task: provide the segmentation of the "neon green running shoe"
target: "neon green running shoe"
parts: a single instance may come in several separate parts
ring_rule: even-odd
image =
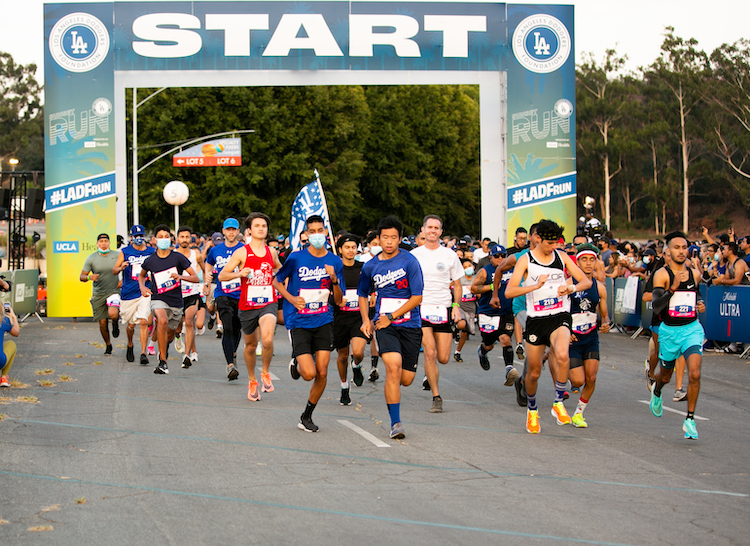
[[[683,423],[683,430],[685,433],[685,438],[689,439],[698,440],[698,435],[694,419],[687,419],[687,417]]]
[[[579,428],[587,428],[588,424],[587,423],[583,417],[582,413],[576,413],[572,416],[571,421],[574,427]]]

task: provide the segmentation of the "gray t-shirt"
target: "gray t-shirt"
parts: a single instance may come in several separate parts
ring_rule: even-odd
[[[118,292],[118,276],[113,274],[112,271],[118,259],[119,252],[112,250],[107,254],[102,255],[97,252],[92,253],[86,260],[82,270],[100,275],[99,280],[93,282],[92,296],[103,295],[109,295]]]

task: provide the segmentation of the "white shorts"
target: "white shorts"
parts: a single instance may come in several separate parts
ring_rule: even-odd
[[[151,298],[142,296],[135,299],[122,301],[120,305],[120,313],[121,321],[125,324],[137,324],[142,319],[148,319],[151,314],[150,304],[151,302]]]

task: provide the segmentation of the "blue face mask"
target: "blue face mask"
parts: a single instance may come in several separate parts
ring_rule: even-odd
[[[315,234],[309,234],[309,240],[310,244],[316,249],[320,249],[324,246],[326,238],[324,234],[317,233]]]
[[[166,250],[170,248],[171,244],[171,239],[169,238],[158,238],[156,239],[157,245],[157,247],[162,250]]]
[[[474,273],[474,268],[472,267],[470,267],[465,269],[465,275],[468,277],[473,275]]]
[[[714,256],[714,260],[718,262],[721,258],[721,253],[717,251]]]
[[[133,244],[136,246],[141,246],[144,244],[145,240],[146,239],[142,236],[135,236],[133,239]]]

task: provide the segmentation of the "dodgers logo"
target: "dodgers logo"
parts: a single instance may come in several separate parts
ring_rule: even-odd
[[[561,67],[569,57],[572,48],[570,35],[564,24],[558,19],[550,15],[540,14],[527,17],[518,25],[513,34],[512,45],[514,54],[519,63],[527,69],[533,72],[543,74],[553,72]]]
[[[59,20],[52,29],[49,40],[49,49],[52,57],[58,65],[71,72],[80,73],[91,71],[102,63],[109,51],[110,45],[109,31],[99,19],[87,13],[78,12],[69,15]]]

